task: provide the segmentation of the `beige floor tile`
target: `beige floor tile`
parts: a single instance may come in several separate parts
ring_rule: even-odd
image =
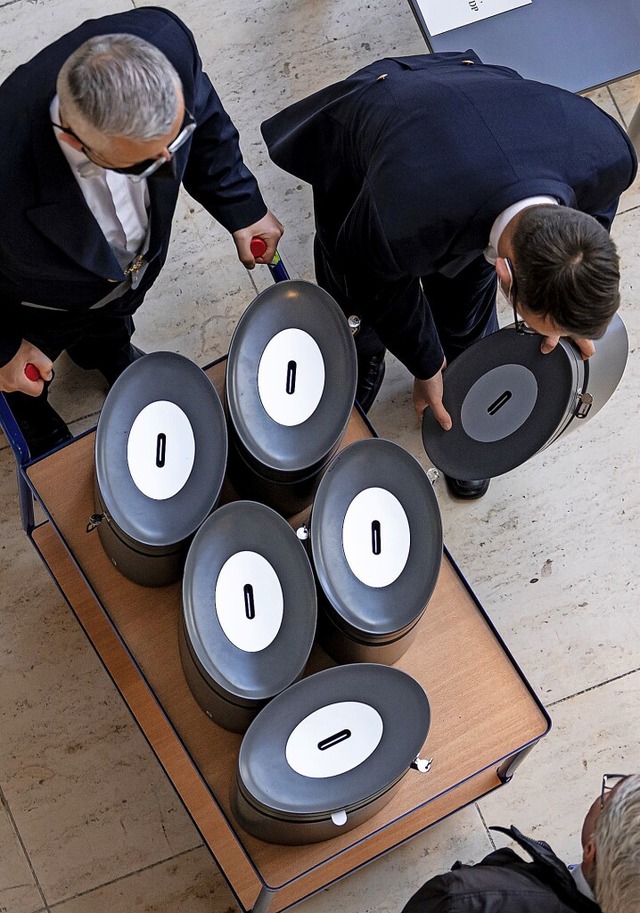
[[[23,533],[19,529],[14,505],[3,513],[0,602],[0,785],[47,901],[52,903],[198,845],[200,841],[185,812],[67,606]],[[9,452],[1,452],[3,504],[15,498]]]
[[[580,829],[587,810],[600,791],[602,774],[607,773],[634,773],[640,771],[640,714],[640,673],[639,671],[550,707],[555,728],[531,753],[518,770],[509,786],[480,801],[480,807],[486,824],[514,825],[528,836],[548,841],[561,858],[568,863],[580,862]],[[504,838],[497,837],[497,842],[504,843]]]
[[[610,85],[611,93],[619,110],[625,124],[628,126],[640,102],[640,74],[627,79],[619,81]]]
[[[2,36],[0,46],[0,82],[4,80],[15,68],[32,57],[44,47],[71,30],[88,18],[124,11],[131,8],[131,4],[125,0],[109,0],[98,5],[94,0],[49,0],[35,4],[29,0],[17,0],[17,2],[6,4],[1,7]]]
[[[336,910],[366,910],[370,913],[396,913],[426,879],[442,871],[443,864],[452,864],[457,858],[467,862],[477,861],[493,849],[475,807],[471,807],[413,839],[405,845],[302,903],[296,908],[305,913],[331,913]],[[55,909],[61,913],[92,913],[96,909],[107,909],[112,913],[127,913],[144,909],[145,913],[230,913],[234,908],[233,897],[205,849],[200,848],[62,904]]]
[[[0,805],[0,913],[37,913],[44,908],[44,901],[36,883],[33,873],[11,820],[5,808]]]
[[[233,913],[237,909],[233,896],[216,867],[208,851],[200,847],[116,881],[56,906],[56,913],[93,913],[97,910],[112,913],[188,913]]]

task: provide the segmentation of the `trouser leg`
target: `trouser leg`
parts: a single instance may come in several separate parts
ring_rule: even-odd
[[[379,391],[384,377],[386,348],[371,325],[358,314],[360,324],[354,338],[357,358],[357,378],[356,399],[365,412],[369,411]],[[353,315],[352,305],[349,299],[343,276],[334,268],[332,260],[316,235],[314,243],[314,254],[317,283],[333,297],[341,308],[347,319]]]
[[[343,276],[334,267],[333,261],[316,235],[314,242],[314,258],[316,278],[318,285],[329,293],[336,301],[347,318],[353,315],[353,307],[348,296]],[[355,336],[356,349],[359,365],[369,364],[373,359],[382,360],[386,352],[386,348],[371,325],[359,315],[355,315],[360,318],[360,326]]]
[[[128,348],[135,326],[132,316],[128,315],[106,314],[90,323],[79,338],[66,346],[66,350],[71,360],[84,369],[98,369],[117,358],[120,353]]]

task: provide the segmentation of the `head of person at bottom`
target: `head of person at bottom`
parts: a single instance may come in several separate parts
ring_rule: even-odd
[[[604,793],[592,804],[585,818],[581,835],[583,848],[582,871],[603,913],[640,913],[640,773],[618,780],[610,791]]]
[[[171,154],[167,147],[174,143],[181,131],[186,117],[181,81],[174,67],[162,52],[143,39],[127,34],[108,34],[88,39],[66,60],[59,73],[56,86],[60,105],[60,118],[64,141],[85,154],[89,161],[102,168],[140,173],[152,163],[170,161]]]
[[[524,209],[517,218],[509,239],[508,267],[501,263],[498,273],[511,301],[527,324],[534,330],[546,336],[565,335],[586,339],[598,339],[603,335],[620,304],[620,281],[619,260],[615,244],[604,227],[593,216],[564,206],[540,205]]]

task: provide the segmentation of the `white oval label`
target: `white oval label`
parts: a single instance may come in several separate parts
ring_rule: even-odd
[[[127,442],[127,462],[130,474],[137,488],[146,496],[155,500],[166,500],[177,494],[185,485],[192,471],[195,459],[195,440],[190,421],[182,409],[173,402],[163,400],[153,402],[144,407],[136,417],[131,427]]]
[[[257,380],[259,396],[266,413],[278,424],[289,427],[298,425],[309,419],[316,409],[323,395],[325,383],[325,366],[321,351],[315,340],[305,331],[290,327],[276,334],[265,347],[259,363]]]
[[[215,602],[218,619],[224,634],[237,648],[250,653],[258,652],[269,646],[278,635],[284,615],[284,597],[279,579],[271,564],[260,554],[250,551],[242,551],[234,554],[225,562],[220,571],[215,585]]]
[[[404,570],[410,550],[410,527],[404,508],[398,499],[386,489],[374,487],[361,491],[351,502],[344,517],[342,534],[344,554],[352,572],[365,585],[376,588],[382,588],[394,582]]]
[[[380,742],[383,732],[383,721],[377,710],[368,704],[354,701],[345,701],[324,706],[305,717],[290,734],[285,749],[287,763],[296,773],[309,778],[325,778],[339,775],[353,769],[365,761],[375,750]]]

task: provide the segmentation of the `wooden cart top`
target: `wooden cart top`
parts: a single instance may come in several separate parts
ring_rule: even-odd
[[[101,546],[97,533],[85,531],[93,509],[93,432],[28,467],[26,476],[51,520],[34,530],[33,539],[169,776],[242,906],[251,910],[263,888],[278,894],[273,910],[283,909],[391,848],[501,783],[495,772],[499,762],[538,740],[549,730],[549,718],[446,553],[436,588],[419,625],[413,644],[396,665],[422,683],[431,703],[432,723],[421,756],[434,759],[428,774],[409,771],[390,803],[366,823],[340,837],[314,845],[289,847],[264,843],[243,832],[232,817],[230,798],[241,737],[214,724],[194,700],[184,675],[178,649],[178,629],[181,610],[180,584],[151,589],[129,582],[115,568]],[[370,427],[355,409],[341,447],[371,435]],[[334,663],[316,646],[307,669],[310,673]],[[207,370],[221,394],[224,386],[224,361]],[[223,501],[235,497],[233,490],[225,483]],[[306,518],[300,515],[290,521],[296,526]]]

